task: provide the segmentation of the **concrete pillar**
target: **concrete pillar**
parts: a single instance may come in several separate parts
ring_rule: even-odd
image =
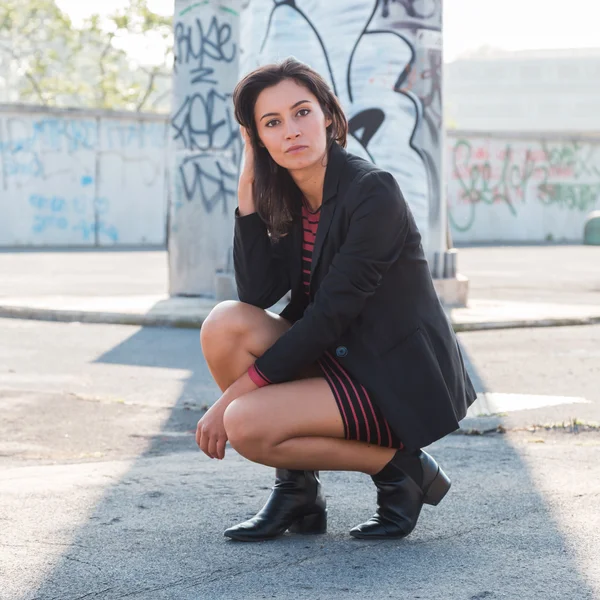
[[[443,254],[446,249],[446,212],[443,190],[442,156],[444,151],[442,109],[442,0],[367,0],[352,2],[345,0],[253,0],[242,22],[240,75],[257,66],[292,55],[309,64],[326,78],[341,101],[350,121],[349,151],[365,157],[394,174],[411,208],[423,237],[423,243],[434,277],[443,274],[434,270],[436,252],[440,259],[437,264],[444,265]]]
[[[174,19],[174,45],[175,53],[173,103],[170,128],[171,160],[170,204],[168,224],[169,286],[171,295],[216,296],[219,272],[232,272],[231,256],[234,210],[237,205],[237,183],[242,147],[237,125],[233,116],[231,94],[239,76],[239,43],[241,0],[176,0]]]

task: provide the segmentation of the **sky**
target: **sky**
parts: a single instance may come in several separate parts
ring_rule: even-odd
[[[462,53],[487,45],[507,50],[588,48],[600,46],[600,37],[598,27],[600,20],[600,0],[570,0],[566,2],[547,0],[443,0],[444,12],[444,60],[448,62],[454,60]],[[99,3],[79,0],[56,0],[59,7],[68,13],[75,22],[94,12],[110,12],[127,4],[126,0],[103,0]],[[162,14],[172,14],[174,0],[147,0],[151,9]],[[145,55],[152,49],[129,46],[128,50],[135,54],[142,51]]]

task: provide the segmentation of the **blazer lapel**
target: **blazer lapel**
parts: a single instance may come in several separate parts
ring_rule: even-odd
[[[329,231],[337,204],[336,200],[341,175],[347,156],[346,151],[340,146],[334,142],[329,152],[323,188],[323,199],[313,252],[311,266],[311,279],[312,279],[320,258],[322,252],[323,246]]]

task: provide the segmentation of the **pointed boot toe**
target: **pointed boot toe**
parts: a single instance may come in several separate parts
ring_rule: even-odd
[[[405,537],[411,532],[407,532],[396,523],[389,522],[376,515],[370,519],[370,520],[351,529],[349,533],[353,537],[360,539],[386,539],[390,538],[397,539]]]

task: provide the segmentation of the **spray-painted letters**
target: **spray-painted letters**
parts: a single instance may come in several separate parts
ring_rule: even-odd
[[[511,138],[449,137],[448,151],[449,155],[448,190],[449,217],[454,239],[460,241],[527,240],[576,240],[581,238],[586,213],[600,206],[600,143],[582,140],[516,140]]]

